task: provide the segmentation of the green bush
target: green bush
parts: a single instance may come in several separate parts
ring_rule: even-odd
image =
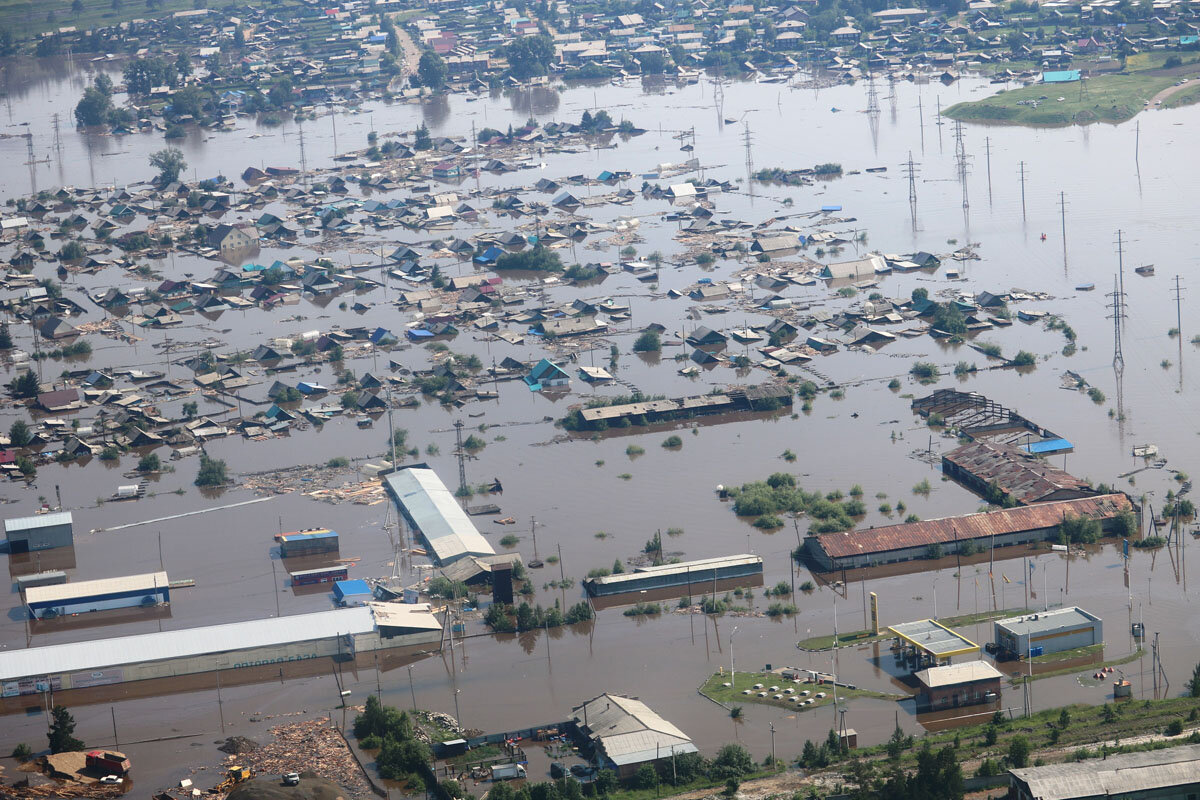
[[[661,445],[664,448],[681,448],[683,443],[681,438],[677,435],[671,435],[664,440]]]
[[[929,362],[919,361],[914,363],[910,370],[910,374],[921,383],[928,383],[936,381],[940,376],[939,368],[934,364]]]

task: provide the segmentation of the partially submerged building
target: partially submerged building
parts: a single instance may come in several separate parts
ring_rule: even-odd
[[[324,657],[350,657],[357,653],[409,645],[435,645],[440,641],[442,626],[428,604],[397,604],[375,603],[365,606],[280,617],[0,652],[0,694],[10,697],[207,672],[275,664]]]
[[[70,511],[4,520],[5,535],[10,553],[23,553],[61,547],[69,547],[73,545],[73,518]]]
[[[994,640],[1001,652],[1012,657],[1026,658],[1100,644],[1104,641],[1102,619],[1078,607],[1067,607],[1001,620],[994,621]]]
[[[660,716],[639,700],[614,694],[605,693],[573,709],[569,723],[580,745],[591,751],[594,760],[600,767],[614,770],[622,780],[631,777],[641,765],[669,759],[675,755],[697,752],[697,748],[681,730]]]
[[[403,468],[384,477],[385,485],[409,526],[421,534],[428,546],[430,556],[440,565],[446,565],[468,556],[495,556],[495,550],[478,531],[471,520],[436,473],[424,465]]]
[[[685,589],[693,584],[702,587],[710,585],[715,581],[744,578],[754,581],[754,585],[761,585],[763,570],[763,562],[761,556],[746,554],[651,566],[637,567],[634,571],[583,580],[584,587],[591,596],[602,596],[677,587]]]
[[[1120,531],[1124,523],[1121,517],[1136,510],[1125,494],[1107,494],[1073,500],[1019,507],[868,529],[810,535],[804,540],[804,552],[818,570],[828,571],[915,560],[940,554],[951,555],[958,553],[967,542],[973,551],[1058,539],[1060,525],[1066,517],[1082,517],[1098,521],[1105,536]]]
[[[170,602],[169,579],[165,571],[151,573],[71,583],[30,587],[25,591],[25,604],[31,617],[35,619],[49,619],[57,617],[111,609],[137,607],[152,607]]]
[[[1023,505],[1073,499],[1097,495],[1097,491],[1085,481],[1051,465],[1036,455],[1014,446],[997,442],[980,440],[963,445],[941,456],[943,473],[984,497],[997,491],[1005,498]]]
[[[988,662],[977,660],[953,664],[931,667],[918,671],[914,675],[920,686],[916,704],[923,710],[934,710],[986,703],[999,698],[1003,674]]]

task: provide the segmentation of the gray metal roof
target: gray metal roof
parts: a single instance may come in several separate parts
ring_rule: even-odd
[[[169,578],[165,571],[158,572],[46,586],[31,587],[26,590],[26,603],[31,606],[38,604],[49,604],[102,595],[142,591],[152,592],[169,586]]]
[[[928,668],[917,672],[913,675],[924,685],[929,688],[936,688],[964,683],[969,683],[988,680],[999,680],[1004,676],[996,668],[987,662],[979,660]]]
[[[574,722],[603,750],[606,757],[616,765],[635,764],[675,754],[697,752],[697,748],[681,730],[660,716],[639,700],[605,693],[572,710]]]
[[[496,554],[493,548],[482,536],[446,486],[433,470],[426,468],[406,468],[390,474],[385,478],[394,498],[420,530],[432,550],[432,554],[440,564],[447,564],[467,555],[489,556]]]
[[[653,575],[664,575],[685,574],[692,571],[744,565],[762,564],[762,557],[755,555],[744,554],[654,566],[640,567],[631,572],[610,575],[592,579],[597,584],[608,585],[639,581]]]
[[[1066,800],[1077,798],[1116,796],[1200,783],[1200,745],[1184,745],[1175,748],[1110,756],[1106,759],[1011,770],[1011,776],[1027,784],[1034,800]]]
[[[1067,607],[1014,618],[996,621],[996,626],[1017,636],[1055,631],[1059,629],[1089,625],[1099,619],[1077,607]]]
[[[101,669],[128,664],[159,661],[326,638],[344,634],[365,634],[376,629],[372,610],[366,606],[233,623],[0,652],[0,681]]]
[[[978,645],[931,619],[889,625],[889,630],[915,646],[939,658],[975,651],[979,649]]]
[[[73,523],[72,513],[68,511],[49,514],[31,516],[19,518],[5,519],[4,524],[6,533],[65,525],[69,525]]]

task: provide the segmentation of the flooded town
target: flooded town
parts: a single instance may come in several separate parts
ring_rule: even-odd
[[[387,0],[222,5],[184,0],[0,0],[0,505],[10,586],[0,628],[0,799],[232,796],[233,800],[707,798],[731,800],[1194,797],[1200,760],[1200,625],[1190,613],[1186,554],[1199,535],[1189,471],[1200,468],[1200,435],[1186,424],[1200,364],[1191,193],[1200,179],[1188,129],[1200,124],[1200,12],[1189,3],[966,1],[906,8],[838,0],[785,3]]]

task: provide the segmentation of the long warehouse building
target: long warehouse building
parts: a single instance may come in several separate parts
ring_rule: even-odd
[[[760,584],[763,571],[763,562],[760,556],[744,554],[654,566],[638,567],[631,572],[586,579],[583,586],[591,596],[598,596],[637,592],[663,588],[682,587],[699,584],[706,585],[714,581],[735,578],[751,578]]]
[[[170,603],[169,577],[165,571],[152,573],[54,585],[31,586],[25,592],[25,604],[34,619],[47,619],[89,612],[141,606],[149,607]]]
[[[1123,533],[1122,515],[1136,510],[1126,495],[1118,493],[1051,503],[1047,503],[861,530],[810,535],[804,541],[805,553],[818,569],[826,571],[864,567],[929,558],[931,551],[953,556],[965,542],[970,542],[973,551],[1049,540],[1057,541],[1060,525],[1065,517],[1079,516],[1098,521],[1105,536]]]
[[[442,625],[428,604],[391,604],[383,603],[328,611],[0,652],[0,696],[8,697],[145,680],[335,656],[352,656],[359,652],[440,642]]]
[[[468,556],[495,556],[495,550],[478,531],[469,517],[455,499],[451,492],[433,470],[422,465],[400,469],[385,476],[385,483],[399,510],[411,528],[420,533],[438,565],[446,565]]]

